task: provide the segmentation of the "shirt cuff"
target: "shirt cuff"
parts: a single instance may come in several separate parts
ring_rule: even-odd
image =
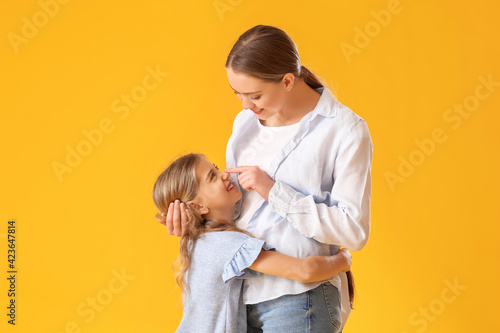
[[[293,189],[289,186],[279,181],[275,181],[275,183],[271,189],[269,193],[268,200],[269,205],[273,211],[277,213],[284,218],[285,218],[289,209],[290,203],[293,197]]]

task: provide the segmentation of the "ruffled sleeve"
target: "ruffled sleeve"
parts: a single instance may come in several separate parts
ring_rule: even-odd
[[[226,282],[231,279],[235,277],[240,278],[249,278],[254,277],[259,275],[260,273],[247,268],[252,265],[259,255],[262,249],[267,250],[271,250],[271,248],[266,245],[265,241],[256,238],[248,237],[237,251],[233,257],[231,261],[226,264],[223,274],[223,281]]]

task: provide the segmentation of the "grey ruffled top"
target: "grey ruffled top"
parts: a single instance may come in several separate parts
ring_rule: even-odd
[[[243,279],[250,278],[260,274],[249,269],[260,253],[262,249],[269,249],[263,240],[253,238],[243,233],[231,231],[221,231],[203,234],[194,245],[191,266],[187,275],[187,280],[189,287],[189,292],[185,297],[183,308],[183,318],[176,332],[202,333],[211,332],[246,332],[246,309],[242,299]]]

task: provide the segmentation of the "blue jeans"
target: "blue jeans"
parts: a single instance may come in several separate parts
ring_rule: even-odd
[[[317,332],[325,333],[328,332],[341,332],[341,310],[340,295],[338,289],[329,282],[327,282],[313,289],[298,295],[285,295],[276,299],[251,305],[247,305],[247,311],[248,333],[266,332],[273,333],[294,333]]]

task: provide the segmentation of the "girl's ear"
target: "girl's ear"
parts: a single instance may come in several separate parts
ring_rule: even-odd
[[[209,209],[207,207],[203,206],[198,203],[194,201],[189,201],[187,204],[189,205],[197,211],[201,215],[205,215],[209,213]]]

